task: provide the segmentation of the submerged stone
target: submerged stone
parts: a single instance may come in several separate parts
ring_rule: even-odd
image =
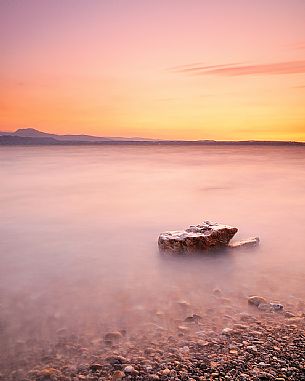
[[[110,345],[114,342],[117,342],[123,338],[123,337],[122,333],[118,331],[113,331],[115,332],[109,332],[105,334],[104,338],[104,342],[109,345]]]
[[[217,248],[227,246],[232,237],[237,233],[238,229],[227,225],[213,223],[206,221],[199,225],[192,225],[185,230],[179,231],[170,231],[160,234],[158,242],[159,248],[161,251],[173,254],[191,254],[196,252],[203,251],[213,248]]]
[[[191,316],[187,316],[189,317],[185,318],[184,322],[190,323],[194,323],[198,324],[199,322],[202,318],[200,315],[194,314]]]
[[[263,297],[259,296],[254,295],[256,296],[250,296],[248,299],[248,304],[253,305],[257,307],[261,304],[267,304],[267,300]]]
[[[285,308],[284,307],[281,303],[274,302],[270,302],[270,308],[274,311],[281,311]]]
[[[264,298],[260,296],[250,296],[248,299],[248,304],[252,305],[258,308],[258,310],[262,311],[263,312],[282,312],[284,308],[285,307],[281,304],[277,302],[266,302],[268,301]]]
[[[268,312],[282,312],[284,308],[283,304],[271,302],[269,303],[263,303],[258,305],[258,309],[261,311]]]

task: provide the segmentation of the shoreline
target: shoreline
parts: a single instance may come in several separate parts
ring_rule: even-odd
[[[12,351],[2,355],[2,376],[0,380],[45,381],[66,381],[89,380],[93,381],[146,380],[198,381],[219,380],[244,381],[251,380],[300,381],[305,380],[305,330],[305,303],[298,304],[292,312],[263,312],[252,306],[245,307],[246,312],[241,312],[229,314],[212,308],[207,309],[206,314],[200,320],[187,318],[174,319],[165,315],[162,311],[156,311],[151,321],[144,321],[133,328],[107,332],[101,330],[101,335],[81,332],[70,334],[67,329],[57,330],[57,337],[52,343],[32,340],[16,343],[16,348]],[[179,301],[180,316],[187,316],[188,303]],[[215,296],[215,303],[225,303],[225,300]]]

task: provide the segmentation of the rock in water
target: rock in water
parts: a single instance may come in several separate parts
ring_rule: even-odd
[[[284,308],[283,304],[271,302],[269,303],[262,303],[258,305],[258,309],[261,311],[268,312],[282,312]]]
[[[123,337],[122,333],[118,331],[113,331],[115,332],[109,332],[105,334],[104,338],[104,342],[109,345],[110,345],[115,342],[117,342],[123,338]]]
[[[256,296],[256,295],[254,296],[250,296],[248,299],[248,303],[249,305],[253,305],[257,307],[261,304],[267,304],[267,303],[266,299],[260,296]]]
[[[158,242],[159,248],[161,251],[173,254],[191,254],[195,252],[202,251],[212,248],[216,248],[226,246],[239,229],[226,225],[208,222],[210,221],[206,221],[201,224],[196,226],[192,225],[184,231],[170,231],[160,234]]]
[[[247,239],[239,241],[231,242],[228,245],[228,247],[232,248],[236,248],[250,246],[257,246],[259,243],[259,238],[257,237],[252,237]]]
[[[276,311],[281,311],[285,308],[284,307],[282,304],[273,302],[271,302],[269,303],[271,310]]]

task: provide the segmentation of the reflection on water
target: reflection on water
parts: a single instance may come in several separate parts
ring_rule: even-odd
[[[39,338],[63,326],[72,327],[78,331],[108,327],[129,326],[156,311],[174,309],[177,300],[188,300],[200,314],[209,305],[212,289],[221,288],[227,297],[242,305],[248,294],[262,294],[268,298],[288,302],[304,298],[305,260],[305,150],[301,147],[161,147],[102,146],[98,147],[54,147],[0,148],[0,205],[1,209],[0,228],[0,295],[2,303],[2,319],[8,321],[12,334],[22,335],[31,334]],[[204,220],[221,222],[239,227],[239,238],[260,235],[261,246],[254,250],[237,250],[233,252],[197,258],[164,259],[157,253],[157,235],[164,230],[179,229]]]

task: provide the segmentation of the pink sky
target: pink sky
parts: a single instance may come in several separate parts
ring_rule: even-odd
[[[110,136],[136,136],[183,139],[242,139],[305,140],[305,0],[270,0],[266,1],[234,0],[177,0],[173,1],[113,0],[1,0],[0,5],[0,38],[1,52],[0,75],[0,130],[8,130],[29,127],[56,133],[83,133]]]

